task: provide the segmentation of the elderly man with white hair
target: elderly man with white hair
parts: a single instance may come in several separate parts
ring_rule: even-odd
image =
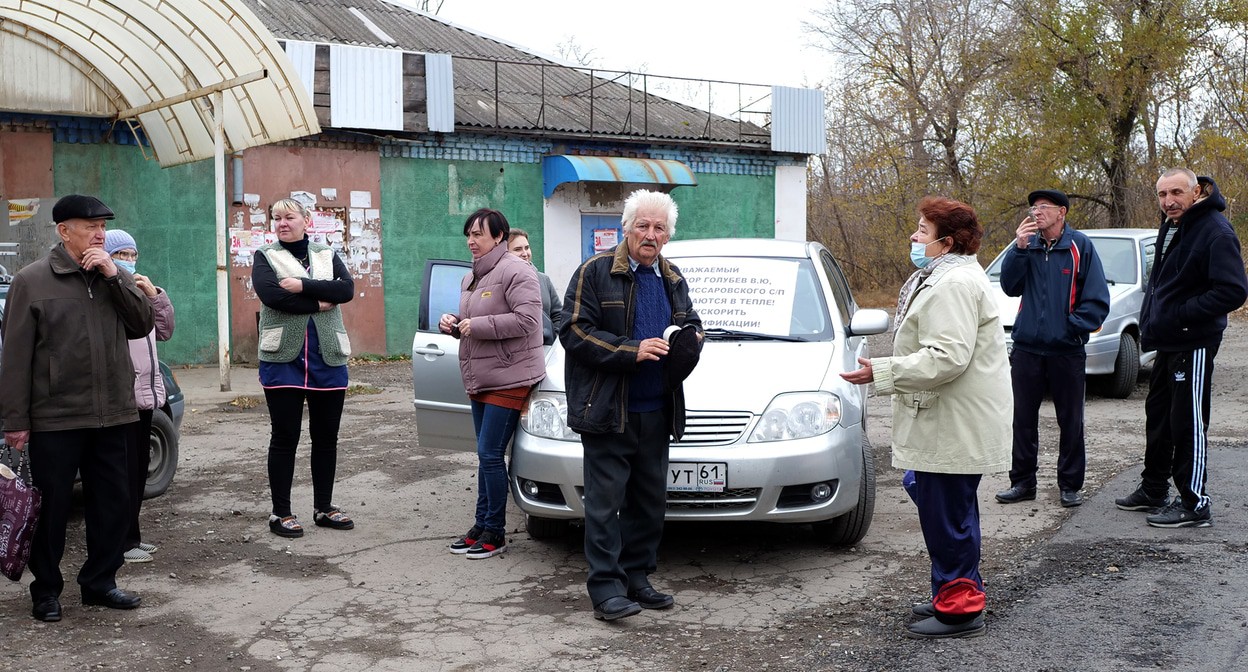
[[[565,374],[569,427],[580,434],[584,452],[585,555],[589,566],[588,587],[595,618],[609,621],[631,616],[645,609],[668,609],[675,599],[652,588],[648,576],[655,571],[666,506],[666,474],[670,437],[681,438],[686,423],[682,382],[695,364],[701,340],[701,321],[691,304],[688,286],[679,269],[660,255],[674,233],[679,208],[667,193],[639,190],[627,197],[622,217],[624,240],[614,248],[589,258],[575,273],[566,292],[560,338],[567,352]]]

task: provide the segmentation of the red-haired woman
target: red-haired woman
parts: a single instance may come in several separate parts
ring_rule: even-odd
[[[907,636],[925,638],[974,636],[984,633],[985,594],[979,570],[981,539],[977,491],[982,475],[1010,469],[1012,394],[1007,355],[997,305],[985,273],[975,257],[984,233],[971,206],[945,198],[928,197],[920,201],[918,229],[910,236],[911,259],[918,269],[902,287],[896,312],[893,356],[859,360],[864,368],[841,375],[854,384],[873,383],[877,394],[893,396],[892,466],[908,471],[903,482],[918,508],[921,527],[932,564],[932,601],[915,606],[914,613],[922,618],[907,626]]]

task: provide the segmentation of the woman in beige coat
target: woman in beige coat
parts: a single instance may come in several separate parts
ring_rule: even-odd
[[[893,396],[893,466],[907,471],[903,482],[918,507],[921,527],[932,564],[932,601],[913,608],[922,619],[908,625],[907,636],[922,638],[973,636],[984,633],[985,594],[979,568],[981,542],[977,490],[983,474],[1005,471],[1010,467],[1012,392],[1002,325],[987,277],[975,258],[983,233],[971,206],[945,198],[927,197],[920,202],[918,228],[911,237],[911,259],[919,269],[903,286],[897,304],[893,356],[860,361],[864,368],[841,375],[852,384],[873,383],[877,394]]]

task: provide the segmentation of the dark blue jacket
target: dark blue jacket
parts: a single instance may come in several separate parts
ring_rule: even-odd
[[[1094,245],[1086,235],[1065,225],[1063,231],[1050,249],[1038,234],[1024,250],[1012,244],[1003,260],[1000,279],[1001,288],[1007,295],[1021,297],[1019,309],[1012,331],[1014,348],[1038,355],[1055,355],[1074,354],[1082,351],[1092,332],[1101,327],[1109,311],[1109,292],[1102,265]]]
[[[1159,230],[1154,261],[1141,311],[1142,349],[1178,352],[1219,345],[1227,323],[1227,314],[1243,305],[1248,295],[1248,284],[1238,239],[1223,213],[1226,202],[1212,179],[1201,176],[1198,180],[1207,197],[1194,203],[1181,217],[1178,224],[1164,218]],[[1161,249],[1170,227],[1178,227],[1168,251]]]
[[[567,287],[559,336],[566,351],[565,366],[568,426],[577,433],[624,433],[627,417],[628,383],[639,367],[636,358],[640,341],[633,338],[636,290],[633,273],[630,269],[627,240],[612,249],[591,257],[576,272]],[[691,324],[701,331],[701,320],[692,306],[687,285],[678,268],[660,256],[658,261],[672,311],[671,324],[679,326]],[[677,385],[664,401],[664,410],[672,436],[679,440],[684,433],[685,415],[683,386]]]

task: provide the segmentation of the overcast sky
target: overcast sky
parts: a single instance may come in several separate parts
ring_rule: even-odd
[[[593,50],[594,68],[643,71],[651,74],[771,85],[814,86],[828,79],[829,58],[807,44],[813,39],[802,31],[802,21],[812,21],[811,10],[824,7],[830,0],[774,0],[767,2],[732,0],[635,0],[622,4],[584,0],[540,0],[532,3],[515,0],[443,0],[439,18],[554,57],[558,45],[573,37],[580,46]],[[429,0],[429,7],[435,8],[440,0]]]

